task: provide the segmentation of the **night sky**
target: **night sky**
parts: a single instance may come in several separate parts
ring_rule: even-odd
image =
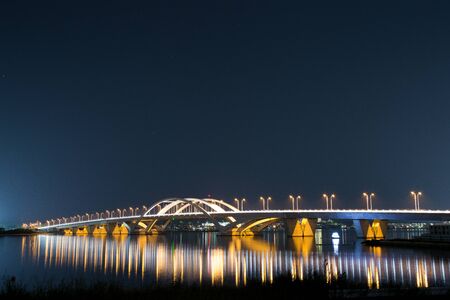
[[[336,193],[335,208],[364,208],[361,192],[377,192],[374,208],[414,208],[409,190],[423,190],[422,208],[450,208],[450,3],[446,1],[336,1],[318,3],[246,1],[88,1],[6,1],[0,1],[0,224],[70,216],[83,212],[150,204],[162,198],[174,196],[213,197],[230,201],[237,196],[247,198],[248,207],[257,208],[259,195],[271,195],[277,208],[290,207],[287,195],[301,193],[305,208],[324,207],[322,192]]]

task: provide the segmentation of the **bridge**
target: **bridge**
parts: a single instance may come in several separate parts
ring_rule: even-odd
[[[358,237],[366,239],[382,239],[386,237],[388,223],[393,222],[430,223],[437,222],[450,221],[450,210],[407,210],[317,209],[265,210],[241,210],[222,200],[207,198],[169,198],[158,202],[150,207],[120,209],[91,214],[79,215],[67,218],[60,218],[42,223],[38,222],[33,227],[42,232],[50,232],[63,231],[67,234],[161,234],[168,230],[170,224],[176,220],[196,221],[203,220],[211,223],[220,234],[236,236],[252,236],[276,223],[283,223],[287,235],[294,237],[313,237],[318,219],[345,220],[352,220]]]

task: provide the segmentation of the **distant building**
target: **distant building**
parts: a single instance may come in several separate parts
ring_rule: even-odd
[[[429,226],[429,232],[427,236],[425,237],[432,239],[439,240],[443,240],[450,241],[450,224],[444,223],[440,224],[433,224]]]

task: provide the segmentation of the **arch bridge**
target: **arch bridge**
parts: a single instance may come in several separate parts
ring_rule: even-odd
[[[160,234],[167,231],[174,220],[203,221],[210,223],[220,234],[238,236],[252,236],[259,233],[267,227],[276,223],[283,223],[287,236],[314,236],[317,220],[321,219],[342,220],[352,220],[358,237],[368,239],[383,239],[387,231],[388,222],[437,222],[450,221],[450,211],[446,210],[329,210],[240,210],[224,201],[210,198],[169,198],[158,202],[149,208],[144,206],[140,214],[138,208],[130,210],[128,214],[125,210],[117,210],[116,213],[112,212],[88,214],[84,217],[80,216],[69,218],[63,218],[36,224],[35,228],[43,232],[50,232],[63,231],[67,234]]]

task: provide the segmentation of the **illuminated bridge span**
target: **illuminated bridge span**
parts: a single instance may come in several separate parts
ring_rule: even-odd
[[[172,221],[179,220],[203,220],[213,224],[218,232],[225,235],[242,236],[251,236],[259,233],[267,227],[276,223],[283,223],[287,236],[314,236],[316,225],[318,219],[344,220],[352,220],[358,237],[369,239],[383,239],[386,235],[388,222],[435,222],[450,221],[450,211],[446,210],[319,210],[241,210],[221,200],[212,199],[182,198],[170,198],[161,201],[147,209],[145,205],[139,214],[139,208],[124,210],[118,210],[59,219],[37,224],[36,228],[44,232],[63,231],[67,234],[158,234],[167,231]]]

